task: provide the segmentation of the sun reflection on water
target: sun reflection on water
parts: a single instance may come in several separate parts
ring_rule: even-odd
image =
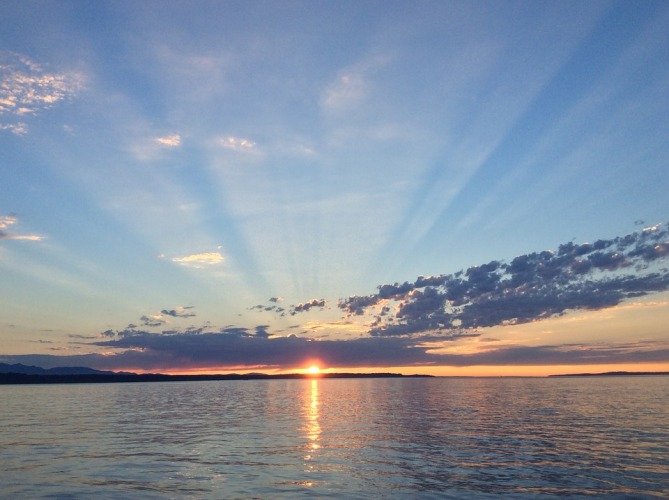
[[[304,459],[308,461],[314,459],[314,454],[320,447],[319,440],[321,432],[321,429],[319,421],[319,404],[318,381],[317,379],[311,380],[310,393],[310,398],[305,398],[307,405],[305,413],[306,413],[306,436],[308,440],[307,447],[307,451]]]

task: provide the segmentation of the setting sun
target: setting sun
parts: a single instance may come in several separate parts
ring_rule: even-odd
[[[320,369],[319,366],[315,365],[311,365],[306,371],[307,373],[312,375],[316,375],[320,373]]]

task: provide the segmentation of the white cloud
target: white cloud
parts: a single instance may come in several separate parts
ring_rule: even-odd
[[[156,143],[163,146],[172,147],[177,147],[181,145],[181,136],[176,133],[161,137],[157,137],[154,139]]]
[[[11,225],[15,224],[17,221],[16,217],[11,215],[8,215],[4,216],[0,216],[0,229],[5,229],[9,227]]]
[[[217,139],[217,143],[223,148],[232,150],[238,152],[248,153],[257,151],[257,144],[249,139],[232,136],[228,136]]]
[[[12,215],[5,215],[0,217],[0,240],[4,239],[21,240],[35,241],[39,241],[43,239],[43,237],[38,235],[27,235],[7,233],[4,229],[8,229],[10,225],[11,226],[17,223],[17,218]]]
[[[0,130],[7,130],[17,135],[24,135],[28,132],[28,128],[26,124],[22,122],[18,122],[13,124],[0,124]]]
[[[196,268],[201,268],[205,266],[216,265],[222,263],[224,259],[223,255],[218,252],[211,252],[207,253],[202,253],[189,255],[181,257],[175,257],[171,259],[171,261],[184,266]]]
[[[180,148],[182,139],[180,133],[173,133],[162,136],[151,136],[141,132],[137,134],[141,137],[139,140],[133,138],[133,142],[127,148],[138,161],[145,162],[154,161],[163,158],[165,150]]]
[[[321,98],[321,106],[328,112],[339,112],[349,110],[363,102],[370,94],[374,86],[374,76],[377,71],[386,66],[393,60],[389,54],[376,54],[362,59],[356,63],[340,71],[334,81],[324,89]]]
[[[344,73],[337,78],[325,91],[322,100],[322,104],[325,109],[332,111],[338,111],[349,108],[362,101],[368,92],[368,85],[363,78],[361,74],[351,73]]]
[[[74,95],[83,87],[83,78],[81,74],[75,73],[53,73],[45,71],[41,66],[24,56],[8,52],[0,52],[0,115],[10,122],[0,123],[0,130],[8,130],[18,135],[26,134],[27,130],[26,124],[22,122],[12,122],[13,118],[35,115],[52,107],[57,103]]]

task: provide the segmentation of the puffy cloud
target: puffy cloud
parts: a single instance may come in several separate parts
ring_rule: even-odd
[[[207,266],[216,265],[222,263],[224,259],[223,255],[218,252],[209,252],[207,253],[203,253],[193,254],[181,257],[175,257],[170,260],[176,263],[187,267],[200,268]]]
[[[390,336],[442,331],[466,330],[501,325],[526,323],[560,315],[569,310],[586,309],[600,309],[616,305],[629,298],[669,289],[669,270],[656,265],[669,251],[669,229],[660,225],[622,237],[578,245],[571,243],[560,245],[557,252],[546,251],[518,256],[509,263],[494,261],[453,274],[433,277],[418,277],[415,283],[379,285],[377,294],[350,297],[340,301],[339,307],[350,315],[362,315],[376,312],[378,304],[395,303],[395,314],[388,315],[387,304],[371,325],[370,334],[374,336]],[[629,268],[633,268],[635,273],[624,273]]]
[[[33,61],[23,55],[2,51],[0,55],[0,116],[4,123],[0,123],[0,130],[8,130],[19,135],[27,133],[27,125],[20,118],[30,115],[35,115],[52,107],[60,101],[64,100],[76,94],[83,87],[83,80],[82,75],[75,73],[57,73],[49,72]]]
[[[45,237],[41,236],[32,234],[17,234],[6,231],[10,226],[12,226],[18,222],[18,220],[15,216],[10,214],[11,215],[0,215],[0,240],[6,239],[9,240],[17,240],[40,241]]]
[[[317,307],[323,309],[326,305],[325,299],[312,299],[307,302],[292,306],[289,312],[292,315],[303,312],[306,312],[313,308]]]

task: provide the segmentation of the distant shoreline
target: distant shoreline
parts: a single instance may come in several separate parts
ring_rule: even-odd
[[[432,375],[406,375],[391,373],[325,373],[316,375],[295,373],[287,374],[265,374],[259,373],[239,374],[187,375],[150,374],[34,374],[12,373],[0,373],[0,385],[43,384],[109,383],[163,382],[194,381],[254,380],[291,379],[304,379],[308,380],[329,379],[376,378],[430,378]]]
[[[586,373],[564,374],[550,375],[547,377],[604,377],[627,376],[644,376],[665,375],[669,375],[669,372],[639,372],[617,371],[611,371],[613,372],[593,373]]]
[[[0,373],[0,385],[63,384],[102,383],[176,382],[184,381],[267,380],[307,380],[330,379],[361,379],[384,378],[463,378],[458,376],[452,377],[438,377],[423,374],[407,375],[392,373],[347,373],[323,373],[318,375],[297,373],[279,374],[252,373],[246,374],[216,374],[186,375],[119,373],[52,374]],[[597,377],[642,376],[668,376],[669,372],[637,372],[613,371],[601,373],[581,373],[549,375],[544,378]],[[524,377],[494,377],[492,378],[522,378]]]

